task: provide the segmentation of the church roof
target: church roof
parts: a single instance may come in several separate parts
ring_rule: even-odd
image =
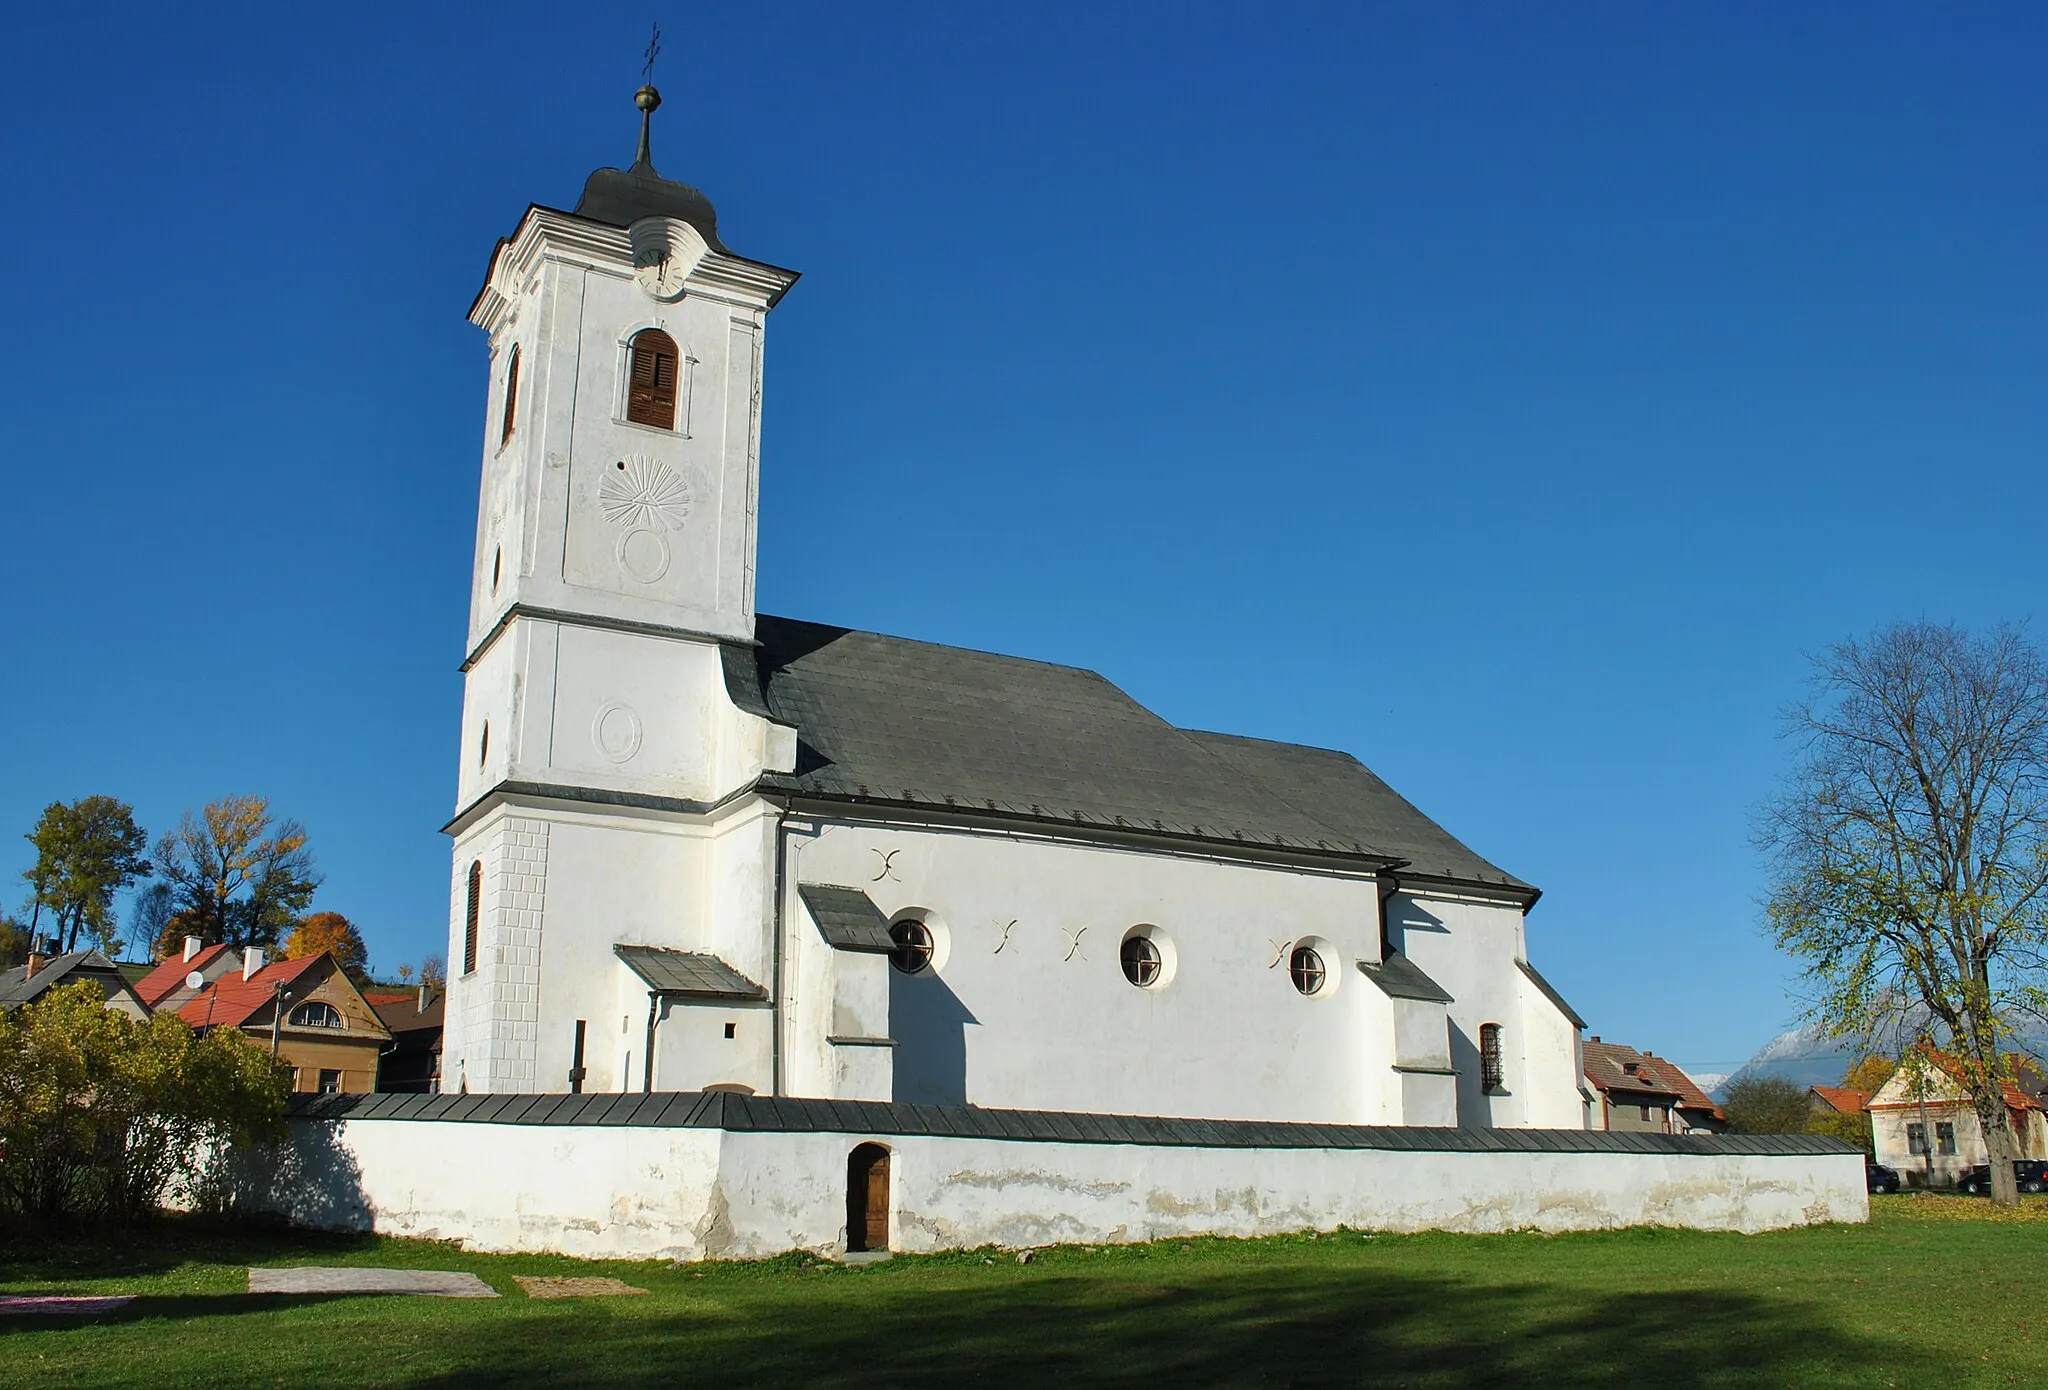
[[[1419,874],[1508,890],[1532,900],[1536,890],[1474,854],[1346,753],[1178,729],[1095,672],[1083,669],[763,615],[757,621],[750,681],[745,652],[729,648],[727,672],[735,701],[798,730],[796,771],[764,778],[765,785],[818,797],[989,813],[1093,831],[1123,831],[1363,858],[1380,868],[1398,861]]]
[[[650,150],[651,117],[662,101],[658,92],[649,84],[636,93],[635,100],[642,113],[641,133],[635,161],[628,169],[602,168],[591,174],[573,214],[618,227],[627,227],[643,217],[660,216],[682,220],[696,229],[712,250],[731,255],[718,236],[715,211],[708,197],[694,186],[661,177],[652,164]]]

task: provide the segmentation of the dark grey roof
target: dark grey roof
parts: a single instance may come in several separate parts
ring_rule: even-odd
[[[888,953],[893,947],[887,916],[859,889],[825,885],[799,884],[798,892],[826,941],[836,949],[873,953]]]
[[[1824,1135],[1673,1135],[1616,1131],[1366,1126],[988,1109],[885,1102],[753,1096],[710,1092],[578,1094],[556,1093],[530,1096],[375,1093],[295,1096],[291,1115],[304,1120],[452,1121],[531,1125],[605,1125],[659,1128],[714,1128],[728,1131],[954,1137],[1076,1143],[1115,1143],[1216,1148],[1377,1149],[1434,1152],[1593,1152],[1654,1154],[1791,1156],[1859,1153],[1859,1149]]]
[[[776,719],[799,730],[795,773],[764,778],[764,785],[834,799],[928,806],[1105,830],[1125,830],[1369,859],[1376,866],[1423,856],[1416,866],[1426,873],[1533,894],[1533,889],[1478,858],[1346,754],[1178,730],[1092,671],[763,615],[756,620],[758,688]]]
[[[27,976],[25,964],[0,973],[0,1009],[12,1009],[34,1001],[51,988],[88,979],[100,984],[110,998],[116,994],[130,992],[117,966],[96,950],[88,949],[51,957],[33,976]]]
[[[614,946],[614,954],[646,982],[650,989],[670,996],[757,1000],[766,998],[766,990],[713,954],[664,948],[619,944]]]
[[[1409,959],[1397,953],[1389,952],[1381,963],[1359,960],[1356,965],[1389,997],[1449,1004],[1455,999]]]
[[[1586,1022],[1565,1000],[1551,984],[1529,962],[1517,960],[1517,966],[1547,999],[1579,1030],[1588,1027]]]
[[[1219,733],[1195,732],[1189,736],[1248,775],[1283,791],[1296,805],[1346,835],[1403,860],[1412,872],[1428,876],[1532,892],[1531,886],[1480,857],[1413,805],[1349,753]]]

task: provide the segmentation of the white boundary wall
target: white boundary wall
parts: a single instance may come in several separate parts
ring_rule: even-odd
[[[829,1255],[845,1250],[847,1154],[859,1142],[880,1142],[891,1151],[890,1248],[908,1253],[974,1246],[1129,1242],[1196,1235],[1253,1236],[1312,1229],[1562,1232],[1643,1224],[1744,1232],[1868,1217],[1862,1158],[1854,1152],[1791,1155],[1187,1147],[814,1132],[736,1132],[717,1129],[346,1120],[293,1122],[295,1156],[256,1205],[310,1225],[458,1241],[475,1250],[557,1252],[584,1257],[694,1259],[767,1257],[799,1248]]]

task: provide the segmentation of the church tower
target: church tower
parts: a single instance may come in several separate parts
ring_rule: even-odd
[[[766,733],[735,714],[723,691],[724,647],[752,644],[763,336],[767,315],[798,275],[732,253],[703,192],[657,173],[649,147],[658,91],[641,87],[639,150],[631,167],[593,172],[572,212],[534,205],[496,249],[469,318],[490,336],[490,364],[467,650],[450,935],[447,1090],[559,1090],[569,1067],[535,1066],[558,1043],[535,1037],[541,954],[560,930],[613,930],[631,910],[602,902],[603,865],[636,862],[635,826],[608,822],[581,852],[594,858],[588,886],[562,867],[564,818],[588,829],[601,816],[685,814],[717,803],[760,771]],[[652,938],[675,924],[623,923]],[[584,1013],[600,1019],[614,1010],[593,997]]]

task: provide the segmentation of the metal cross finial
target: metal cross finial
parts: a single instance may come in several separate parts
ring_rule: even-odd
[[[662,101],[659,92],[650,82],[655,61],[660,49],[658,23],[653,26],[643,68],[643,86],[635,93],[635,103],[642,113],[642,122],[636,159],[636,167],[645,166],[651,171],[650,134],[651,117]]]

